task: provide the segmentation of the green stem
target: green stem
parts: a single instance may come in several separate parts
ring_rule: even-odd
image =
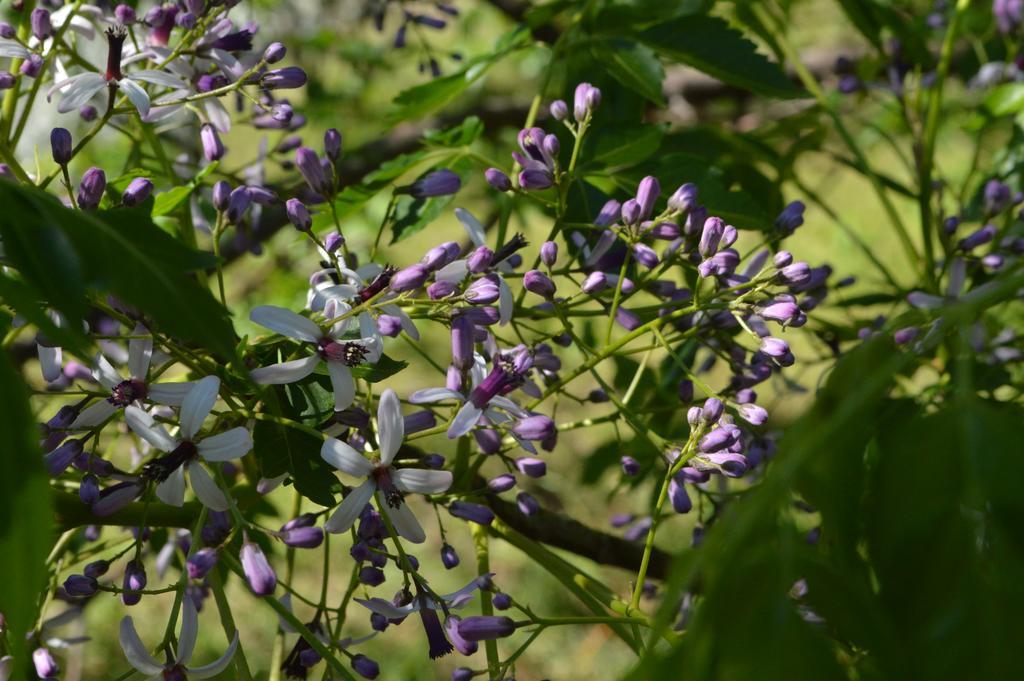
[[[475,547],[477,568],[477,575],[490,574],[488,533],[485,527],[471,523],[471,529]],[[497,641],[488,639],[485,643],[485,649],[489,674],[492,681],[499,681],[500,658],[498,653]],[[484,617],[493,615],[493,604],[486,594],[481,594],[481,613]]]

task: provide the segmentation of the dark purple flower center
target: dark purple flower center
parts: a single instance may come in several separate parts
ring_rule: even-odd
[[[483,409],[495,396],[508,394],[521,384],[523,380],[522,375],[514,371],[511,367],[507,368],[497,365],[491,371],[485,379],[470,393],[469,400],[479,409]]]
[[[310,667],[304,663],[304,658],[308,656],[313,649],[305,638],[300,637],[288,655],[282,663],[281,668],[287,678],[302,679],[307,679]],[[317,618],[315,620],[307,624],[307,628],[315,634],[319,634],[322,630]]]
[[[395,508],[399,508],[404,500],[404,497],[401,491],[395,487],[390,474],[390,467],[384,466],[379,466],[373,470],[371,474],[377,485],[377,489],[382,493],[389,507]]]
[[[517,233],[507,242],[495,251],[492,256],[490,262],[492,268],[526,246],[529,243],[521,233]]]
[[[339,362],[351,367],[356,366],[362,363],[367,353],[366,347],[359,343],[351,342],[340,342],[325,338],[318,343],[320,355],[327,361]]]
[[[145,398],[148,392],[145,382],[137,379],[130,379],[121,382],[114,387],[108,400],[110,403],[120,407],[124,407],[137,400],[141,400]]]
[[[164,681],[187,681],[188,677],[183,666],[179,664],[164,670],[162,674]]]
[[[142,473],[143,477],[159,483],[164,481],[176,470],[184,464],[196,458],[198,454],[198,447],[192,442],[187,440],[180,443],[173,451],[146,464],[143,468]]]
[[[121,70],[121,62],[123,45],[127,35],[127,31],[124,26],[118,25],[106,29],[106,35],[108,42],[108,52],[107,65],[105,77],[108,82],[120,81],[123,77]]]
[[[244,51],[248,51],[252,49],[253,41],[253,33],[247,30],[243,30],[220,37],[212,43],[212,47],[230,52]]]

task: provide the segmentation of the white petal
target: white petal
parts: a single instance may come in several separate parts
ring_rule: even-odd
[[[256,369],[250,372],[250,376],[255,383],[267,385],[275,385],[291,383],[301,380],[313,372],[321,359],[318,355],[312,355],[308,357],[284,362]]]
[[[193,463],[188,466],[189,476],[193,490],[201,502],[208,508],[215,511],[227,511],[229,507],[228,501],[208,472],[199,464]]]
[[[87,102],[105,87],[106,81],[104,77],[97,73],[88,72],[75,77],[67,88],[57,108],[60,113],[75,111]]]
[[[144,116],[148,113],[150,105],[149,96],[141,86],[133,81],[130,77],[126,77],[118,81],[118,86],[121,90],[129,99],[141,115]]]
[[[180,406],[189,392],[194,388],[195,382],[167,382],[165,383],[155,383],[147,385],[147,398],[151,401],[160,404],[172,406]]]
[[[474,244],[479,247],[485,245],[486,241],[484,228],[477,218],[464,208],[455,208],[455,214],[457,218],[463,226]]]
[[[131,616],[126,616],[121,621],[119,635],[120,644],[126,658],[133,667],[144,674],[152,675],[162,673],[163,665],[159,664],[150,654],[138,636]]]
[[[934,309],[941,308],[945,303],[945,299],[939,296],[929,294],[919,291],[914,291],[907,295],[907,301],[914,307],[921,309]]]
[[[182,622],[176,654],[176,660],[179,664],[186,665],[190,662],[194,651],[198,630],[198,615],[191,597],[184,597],[182,605]]]
[[[335,410],[342,410],[347,408],[353,403],[355,395],[355,384],[349,367],[340,362],[327,361],[326,365],[331,379],[333,389],[335,405],[334,406]]]
[[[294,613],[291,597],[291,594],[286,593],[281,597],[278,600],[285,608],[288,613]],[[279,615],[279,628],[285,633],[298,633],[297,631],[289,622]]]
[[[37,344],[37,353],[41,368],[41,373],[44,380],[48,382],[53,382],[60,378],[62,371],[62,349],[59,347],[50,347]]]
[[[225,50],[217,49],[210,49],[210,57],[225,73],[232,80],[237,80],[243,73],[244,69],[238,59]]]
[[[197,443],[198,450],[204,459],[211,462],[221,462],[228,461],[242,457],[252,449],[253,443],[251,433],[247,428],[239,426],[218,434],[205,438]]]
[[[466,402],[456,415],[448,429],[447,435],[450,439],[454,439],[466,434],[476,425],[482,413],[482,411],[470,402]]]
[[[0,39],[0,57],[13,58],[24,58],[30,56],[30,51],[15,41],[7,39]]]
[[[321,450],[321,458],[335,468],[354,477],[368,477],[374,467],[367,458],[363,456],[348,444],[335,438],[328,438],[323,444]]]
[[[149,369],[153,348],[153,342],[151,337],[147,336],[146,338],[138,339],[133,339],[129,341],[129,358],[128,363],[131,376],[138,379],[145,379]],[[139,325],[133,330],[133,335],[142,335],[147,333],[146,328]]]
[[[387,513],[398,534],[410,542],[419,544],[424,542],[426,538],[425,532],[407,503],[402,503],[396,508],[387,505],[378,498],[378,502],[383,511]]]
[[[378,406],[378,438],[381,455],[381,463],[386,466],[391,463],[399,449],[404,438],[404,419],[402,415],[400,402],[396,393],[390,387],[382,393]]]
[[[530,415],[528,411],[524,409],[506,396],[498,395],[491,399],[488,406],[491,407],[497,407],[505,410],[519,418],[524,418]]]
[[[162,482],[157,485],[156,490],[157,497],[163,502],[176,507],[180,507],[184,504],[185,485],[184,466],[179,466]]]
[[[238,632],[236,631],[232,640],[224,655],[213,662],[203,666],[186,668],[188,677],[196,679],[204,679],[211,678],[221,673],[228,665],[231,661],[234,655],[238,645]]]
[[[435,494],[444,492],[451,486],[453,479],[452,473],[448,471],[419,469],[397,469],[391,471],[391,479],[398,489],[406,492],[426,494]]]
[[[260,306],[253,309],[250,315],[250,320],[282,335],[292,338],[309,342],[316,342],[322,338],[324,334],[316,324],[309,319],[301,316],[290,310],[275,306]]]
[[[220,132],[225,134],[229,132],[231,128],[231,116],[218,98],[210,98],[202,101],[202,107],[210,123]]]
[[[122,382],[123,378],[113,367],[103,354],[99,353],[96,356],[96,369],[92,372],[98,382],[109,390],[111,390],[120,383]]]
[[[409,398],[409,402],[413,404],[427,404],[439,402],[451,399],[463,401],[464,397],[461,393],[447,388],[436,387],[419,390],[412,393]]]
[[[376,488],[376,482],[368,479],[348,494],[324,525],[326,531],[333,533],[339,533],[347,531],[353,525],[365,506],[371,499]]]
[[[180,413],[180,425],[183,438],[191,440],[199,430],[215,404],[220,386],[220,379],[216,376],[206,376],[195,384],[183,400]]]
[[[417,607],[414,601],[408,604],[401,606],[396,606],[389,601],[381,598],[361,599],[355,597],[354,601],[367,608],[372,612],[380,614],[390,619],[401,619],[416,611]]]
[[[383,351],[383,340],[375,322],[369,313],[364,312],[359,315],[360,336],[362,337],[362,343],[366,349],[365,361],[369,363],[375,363],[379,361]]]
[[[451,607],[463,607],[468,601],[470,596],[476,591],[480,589],[482,577],[488,577],[492,575],[485,575],[474,579],[465,586],[454,592],[441,596],[444,601],[448,602]]]
[[[511,289],[505,281],[503,277],[498,276],[499,286],[499,325],[504,326],[511,320],[514,310],[514,298]]]
[[[137,435],[159,450],[165,452],[170,452],[177,446],[178,441],[167,433],[163,426],[155,422],[152,415],[133,405],[125,407],[125,418],[128,425]]]
[[[466,260],[455,260],[436,271],[435,276],[435,281],[443,281],[453,283],[458,283],[464,280],[468,274],[468,264]]]
[[[966,280],[966,263],[964,259],[959,257],[953,259],[949,271],[949,276],[947,288],[947,295],[951,297],[957,297],[962,293],[964,284]]]
[[[132,72],[131,77],[133,79],[173,89],[188,89],[188,85],[180,79],[165,72],[157,70],[140,70]]]
[[[91,428],[98,425],[103,422],[117,411],[117,406],[106,399],[100,399],[79,413],[79,414],[69,427],[71,429]]]

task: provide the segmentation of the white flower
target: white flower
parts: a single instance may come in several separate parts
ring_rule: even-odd
[[[355,477],[366,477],[365,481],[347,495],[326,523],[324,528],[333,533],[343,532],[350,528],[373,495],[378,492],[378,505],[386,511],[395,528],[401,536],[415,543],[422,543],[427,536],[404,500],[401,492],[429,494],[443,493],[452,484],[452,474],[448,471],[417,469],[394,469],[391,464],[404,438],[404,422],[398,397],[392,389],[386,389],[381,396],[378,407],[377,435],[380,448],[379,457],[373,461],[369,460],[346,443],[330,437],[322,445],[321,456],[326,462],[341,471]]]
[[[225,511],[229,508],[227,498],[204,467],[198,463],[199,457],[210,463],[225,462],[242,456],[253,448],[251,433],[245,427],[236,427],[221,433],[200,439],[195,438],[204,421],[211,411],[217,398],[220,382],[216,376],[209,376],[199,380],[185,397],[181,405],[179,438],[172,437],[149,413],[133,405],[126,407],[125,415],[128,425],[136,434],[167,455],[149,462],[144,469],[144,474],[157,481],[156,494],[163,502],[180,507],[184,500],[186,470],[196,495],[203,504],[212,510]]]
[[[441,610],[462,608],[472,600],[474,592],[486,586],[493,574],[489,573],[473,579],[465,586],[456,591],[449,594],[439,596],[437,600],[425,594],[419,594],[408,603],[400,606],[394,605],[391,601],[379,598],[361,599],[355,597],[354,601],[374,612],[393,620],[399,620],[413,613],[423,609]]]
[[[214,662],[201,666],[189,666],[194,651],[198,630],[198,615],[191,598],[186,596],[183,600],[181,613],[182,621],[175,658],[166,664],[160,664],[149,652],[141,640],[136,630],[131,615],[121,619],[119,637],[121,647],[129,663],[149,681],[155,681],[165,678],[179,678],[183,673],[187,678],[202,679],[211,678],[221,673],[232,660],[238,645],[238,635],[237,630],[224,654]]]
[[[91,428],[101,423],[115,413],[118,408],[146,399],[159,404],[174,406],[180,406],[185,397],[194,386],[193,382],[148,383],[147,378],[153,352],[153,340],[148,338],[134,338],[129,341],[128,364],[130,376],[126,379],[118,373],[102,354],[97,355],[94,377],[112,393],[109,398],[99,400],[82,411],[71,425],[70,429]],[[132,333],[137,337],[146,333],[146,328],[138,324]]]
[[[314,344],[316,350],[309,356],[256,369],[249,373],[255,383],[276,385],[296,382],[310,375],[321,361],[325,361],[332,383],[336,410],[343,410],[352,404],[355,396],[355,385],[350,368],[366,361],[375,361],[380,355],[371,351],[377,346],[373,338],[366,336],[366,329],[361,329],[362,338],[347,341],[343,339],[351,323],[351,318],[347,317],[334,324],[329,332],[325,333],[315,322],[288,309],[275,306],[259,306],[250,313],[250,320],[287,337]],[[347,305],[331,304],[328,313],[331,317],[339,316],[347,310]]]

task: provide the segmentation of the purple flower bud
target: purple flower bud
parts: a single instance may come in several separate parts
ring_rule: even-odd
[[[805,262],[795,262],[781,268],[778,272],[777,277],[780,282],[789,286],[801,286],[807,284],[811,278],[811,267]]]
[[[740,404],[736,412],[745,420],[752,425],[759,426],[767,422],[768,418],[768,414],[767,410],[753,403]]]
[[[322,528],[318,527],[297,527],[287,530],[281,534],[281,539],[286,545],[297,548],[304,548],[308,549],[315,548],[322,544],[324,539],[324,533]]]
[[[991,179],[986,183],[983,191],[984,203],[984,208],[986,215],[994,215],[1001,212],[1011,205],[1013,197],[1010,187],[995,179]]]
[[[73,574],[66,579],[63,585],[65,590],[69,596],[76,597],[88,597],[94,595],[98,590],[98,583],[96,578],[85,575]]]
[[[563,100],[556,100],[550,104],[549,110],[550,114],[556,121],[563,121],[567,119],[569,115],[569,111],[567,103]]]
[[[142,483],[135,481],[125,481],[104,489],[101,493],[99,498],[91,507],[92,512],[98,516],[104,517],[114,513],[127,505],[140,495],[145,488]]]
[[[489,274],[473,282],[467,289],[464,295],[466,300],[472,304],[485,305],[493,303],[498,300],[500,293],[499,281],[497,275],[493,274]]]
[[[451,681],[471,681],[475,674],[472,669],[464,667],[460,667],[453,670],[451,674]]]
[[[702,437],[699,443],[699,449],[703,452],[711,453],[720,451],[732,445],[736,440],[735,431],[725,428],[716,428]]]
[[[243,186],[234,189],[229,196],[227,208],[225,212],[225,218],[230,225],[238,224],[252,203],[252,195],[247,187]]]
[[[960,221],[959,217],[955,216],[950,216],[944,220],[943,225],[943,230],[947,235],[951,235],[955,233],[960,225]]]
[[[90,577],[95,579],[100,577],[107,573],[110,567],[110,562],[104,559],[100,559],[89,563],[85,567],[83,571],[86,577]]]
[[[538,270],[530,270],[524,275],[523,282],[524,287],[529,291],[544,298],[549,300],[553,297],[556,290],[554,282],[546,275]]]
[[[457,315],[451,319],[451,338],[452,360],[453,365],[463,371],[470,369],[474,362],[473,350],[474,342],[475,326],[471,320],[464,315]]]
[[[269,71],[261,76],[259,82],[260,86],[267,89],[294,89],[299,88],[305,85],[307,81],[307,76],[304,70],[298,67],[287,67]]]
[[[789,323],[798,318],[801,311],[799,307],[794,303],[790,301],[782,301],[772,303],[763,308],[758,312],[763,319],[779,322],[784,324]]]
[[[494,252],[486,246],[480,246],[471,253],[467,260],[467,266],[470,273],[478,274],[484,272],[489,269],[492,260],[494,256]]]
[[[325,197],[329,197],[332,193],[332,184],[319,157],[314,150],[301,146],[296,152],[295,162],[297,167],[310,188],[315,192]]]
[[[998,231],[997,227],[991,224],[987,224],[961,240],[958,245],[961,250],[968,251],[990,242],[994,239]]]
[[[386,578],[384,572],[378,568],[371,566],[365,566],[359,571],[358,578],[361,583],[370,586],[378,586],[386,581]]]
[[[452,295],[458,287],[454,282],[442,280],[434,282],[427,287],[427,295],[432,300],[438,300]]]
[[[497,593],[492,598],[492,605],[498,610],[503,611],[509,609],[512,604],[512,599],[507,593]]]
[[[638,461],[634,458],[630,456],[623,456],[620,461],[621,467],[624,474],[631,477],[637,475],[640,471],[641,467]]]
[[[551,187],[554,183],[554,178],[550,171],[544,169],[534,168],[528,168],[519,173],[519,184],[525,190],[541,190]]]
[[[906,327],[898,330],[893,333],[894,341],[899,345],[904,345],[915,339],[919,333],[919,329],[916,327]]]
[[[426,198],[452,195],[458,192],[461,187],[461,179],[457,173],[447,169],[441,169],[429,173],[414,182],[404,190],[416,198]]]
[[[273,594],[276,588],[277,580],[276,574],[259,546],[253,543],[245,541],[241,550],[240,558],[244,573],[251,589],[257,595],[263,596]]]
[[[701,414],[702,421],[707,424],[714,424],[719,420],[724,412],[724,405],[718,398],[710,397],[705,402]]]
[[[44,647],[40,647],[33,651],[32,656],[33,663],[37,676],[41,679],[48,679],[57,676],[60,670],[59,666],[48,649]]]
[[[611,225],[619,218],[622,210],[622,206],[618,201],[611,199],[605,203],[594,221],[595,226],[604,227]],[[611,233],[613,238],[615,233]]]
[[[443,565],[447,569],[452,569],[458,565],[460,561],[458,554],[452,546],[446,543],[444,543],[441,548],[440,554]]]
[[[308,210],[304,204],[298,199],[292,198],[287,201],[285,205],[287,217],[294,227],[301,232],[306,232],[310,230],[312,225],[312,219]]]
[[[704,458],[718,470],[728,477],[741,477],[746,471],[748,467],[746,458],[740,454],[728,452],[720,452],[702,455]]]
[[[92,167],[85,171],[79,185],[77,197],[77,202],[80,209],[85,210],[91,210],[97,208],[102,198],[106,188],[106,178],[103,170],[96,167]]]
[[[39,54],[33,53],[21,64],[19,70],[26,78],[36,78],[40,73],[44,65],[44,60]]]
[[[51,147],[51,153],[54,161],[61,166],[65,165],[71,160],[73,151],[73,145],[71,133],[67,129],[58,127],[52,129],[50,137]]]
[[[214,184],[212,191],[212,202],[216,210],[220,212],[226,212],[231,194],[231,188],[228,182],[221,180]]]
[[[600,102],[601,96],[600,90],[585,82],[579,84],[576,89],[574,95],[574,117],[577,122],[581,122],[588,118]]]
[[[679,226],[674,223],[668,222],[661,222],[651,228],[649,235],[653,238],[668,241],[673,241],[677,239],[681,236],[681,232]]]
[[[696,185],[691,183],[686,183],[677,188],[668,201],[668,205],[670,209],[683,212],[691,210],[696,204],[698,189]]]
[[[72,462],[75,457],[82,453],[83,447],[81,440],[73,439],[66,442],[54,450],[43,457],[45,466],[50,476],[55,477],[61,475],[68,467]]]
[[[190,579],[197,580],[203,579],[212,568],[217,564],[218,558],[218,553],[216,549],[207,547],[196,551],[193,555],[189,556],[186,562],[187,571]]]
[[[510,636],[516,629],[515,623],[511,618],[503,616],[469,616],[460,621],[458,627],[459,635],[468,641],[478,641],[491,640]]]
[[[639,203],[636,199],[630,199],[622,204],[621,213],[622,222],[628,225],[633,225],[638,223],[641,218],[641,207]]]
[[[497,493],[501,493],[512,489],[516,484],[516,480],[514,476],[510,474],[501,474],[489,480],[487,484],[490,491]]]
[[[717,252],[719,244],[725,228],[724,222],[719,217],[709,217],[704,223],[698,247],[698,251],[703,257],[708,258],[712,256]]]
[[[404,427],[406,435],[426,430],[432,428],[436,425],[436,418],[432,411],[426,410],[423,410],[404,416]],[[440,463],[432,466],[432,462],[436,462],[435,458],[441,455],[431,454],[424,458],[424,464],[431,468],[440,468],[444,462],[444,457],[440,457]]]
[[[776,358],[785,356],[790,350],[787,342],[779,338],[768,336],[763,339],[759,350],[770,357]]]
[[[336,232],[331,232],[325,237],[324,242],[325,250],[329,253],[335,253],[345,242],[344,236]]]
[[[270,64],[274,64],[280,62],[285,56],[287,51],[285,45],[279,42],[272,42],[265,50],[263,54],[263,60]]]
[[[493,512],[485,506],[478,504],[458,500],[452,502],[449,506],[449,511],[452,516],[482,525],[490,525],[494,518]]]
[[[775,221],[775,227],[785,233],[791,233],[804,223],[804,217],[805,205],[800,201],[793,201],[785,207]]]
[[[87,505],[91,505],[98,501],[101,493],[97,477],[91,473],[83,476],[81,484],[79,488],[79,497],[82,502]]]
[[[520,457],[515,462],[516,468],[522,473],[529,477],[538,478],[546,476],[546,462],[541,459],[534,457]]]
[[[41,8],[32,9],[30,16],[30,24],[33,36],[39,40],[42,41],[51,36],[53,32],[50,13],[48,10]]]
[[[389,620],[382,614],[374,612],[370,617],[371,628],[375,631],[381,632],[386,630],[389,624]]]
[[[793,262],[793,257],[791,253],[787,251],[780,251],[773,256],[773,264],[780,269],[787,267]]]
[[[605,289],[608,285],[608,279],[606,274],[600,271],[596,271],[589,274],[582,284],[581,289],[584,293],[593,294]]]
[[[0,91],[7,90],[13,88],[17,80],[15,76],[8,72],[0,72]],[[6,164],[2,164],[6,167],[9,168]]]
[[[680,514],[685,514],[692,510],[692,502],[688,494],[684,485],[678,475],[673,477],[669,484],[668,494],[673,510]]]
[[[380,669],[378,663],[372,659],[362,654],[357,654],[352,657],[351,663],[353,670],[365,679],[376,679],[380,673]]]
[[[398,271],[391,277],[389,284],[389,288],[394,292],[398,293],[415,290],[423,286],[430,273],[430,269],[421,263],[417,263],[409,266]]]
[[[652,214],[655,204],[660,193],[660,184],[656,178],[652,176],[646,176],[640,181],[635,199],[640,208],[640,219],[646,219]]]
[[[534,414],[521,419],[516,424],[512,429],[513,433],[526,440],[533,441],[542,441],[551,437],[555,434],[557,429],[553,420],[549,416],[538,414]]]
[[[557,158],[560,150],[560,144],[557,137],[553,134],[549,134],[544,137],[542,144],[542,148],[545,155],[553,159]]]
[[[124,572],[122,588],[123,588],[122,601],[126,606],[132,606],[138,604],[141,599],[140,591],[146,588],[147,578],[144,566],[140,561],[133,560],[128,562]]]
[[[212,125],[207,123],[202,125],[200,132],[201,141],[205,158],[210,162],[219,160],[225,155],[225,148],[216,129]]]
[[[491,167],[486,170],[484,174],[487,182],[490,186],[499,191],[506,192],[512,190],[512,185],[511,180],[507,174],[497,168]]]
[[[540,512],[541,508],[539,502],[531,495],[525,492],[520,492],[516,498],[516,504],[521,513],[527,516],[533,516]]]
[[[8,40],[16,38],[17,34],[16,29],[9,23],[5,21],[0,21],[0,38],[8,39]]]
[[[648,246],[642,243],[636,243],[633,247],[633,253],[634,257],[639,264],[648,269],[653,269],[659,264],[659,258],[656,252]]]
[[[680,401],[687,404],[693,400],[694,392],[693,382],[687,378],[680,381],[677,389],[677,393]]]
[[[152,193],[153,187],[152,181],[147,178],[141,177],[137,177],[129,183],[122,195],[122,205],[129,207],[134,207],[146,201]]]

